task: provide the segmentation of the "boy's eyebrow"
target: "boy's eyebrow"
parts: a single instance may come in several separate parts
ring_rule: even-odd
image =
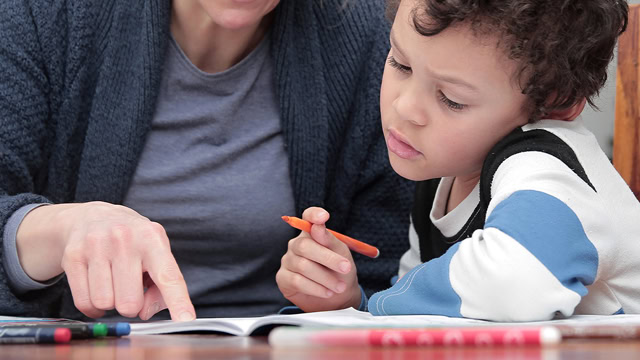
[[[477,92],[479,91],[477,87],[459,78],[445,75],[438,74],[431,71],[434,77],[444,82],[465,87],[472,91]],[[403,57],[405,57],[403,51],[399,48],[395,39],[393,27],[390,32],[390,42],[392,47]]]
[[[471,91],[476,92],[480,91],[476,87],[469,83],[459,78],[449,76],[445,75],[434,74],[434,77],[444,82],[465,87]]]
[[[392,28],[390,32],[390,42],[392,47],[395,48],[398,53],[402,56],[404,56],[404,53],[397,44],[397,42],[395,39],[393,28]]]

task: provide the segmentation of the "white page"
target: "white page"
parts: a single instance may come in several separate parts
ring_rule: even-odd
[[[350,308],[342,310],[288,315],[271,315],[262,317],[242,318],[202,318],[187,322],[160,321],[131,324],[131,334],[157,334],[190,331],[218,331],[234,335],[249,335],[257,328],[267,325],[290,325],[332,327],[340,328],[365,327],[369,328],[414,327],[446,327],[503,326],[530,326],[553,325],[587,326],[606,325],[635,325],[640,326],[640,315],[578,315],[565,319],[546,321],[511,323],[504,323],[462,318],[456,318],[432,315],[412,315],[374,316],[369,313]]]
[[[416,316],[374,316],[369,313],[356,310],[351,308],[341,310],[287,315],[271,315],[262,317],[244,318],[202,318],[187,322],[160,321],[143,323],[131,323],[131,334],[155,334],[190,331],[220,331],[235,335],[249,335],[257,328],[268,325],[289,325],[335,327],[413,327],[465,325],[480,324],[487,324],[487,322],[478,320],[459,318],[452,318],[441,316],[422,315]]]
[[[46,318],[24,317],[4,316],[0,316],[0,323],[21,322],[34,322],[55,321],[67,321],[67,319],[57,318]],[[74,320],[70,320],[68,321],[72,321]]]

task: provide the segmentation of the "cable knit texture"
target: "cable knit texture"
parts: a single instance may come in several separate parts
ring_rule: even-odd
[[[44,202],[83,202],[97,200],[120,204],[126,193],[151,123],[168,40],[171,9],[170,0],[16,0],[0,2],[0,235],[9,216],[24,204]],[[283,0],[277,9],[272,33],[276,83],[298,215],[308,206],[324,206],[331,214],[330,227],[378,246],[382,254],[379,259],[373,260],[355,254],[360,281],[368,294],[387,287],[390,279],[397,271],[399,257],[407,249],[406,238],[414,185],[395,174],[389,165],[384,140],[381,133],[378,100],[382,69],[388,47],[388,24],[384,21],[384,0],[354,0],[344,7],[341,0]],[[18,296],[8,287],[4,267],[0,265],[0,314],[82,318],[74,308],[67,282],[63,280],[52,287]]]

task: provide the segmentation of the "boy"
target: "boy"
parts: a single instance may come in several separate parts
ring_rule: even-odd
[[[585,129],[578,117],[587,100],[590,104],[604,83],[617,38],[626,27],[627,3],[619,0],[513,0],[484,1],[432,0],[401,0],[391,33],[391,47],[381,90],[382,124],[393,168],[398,174],[418,182],[410,232],[410,249],[400,260],[400,279],[389,289],[372,295],[367,308],[374,315],[399,314],[433,314],[501,321],[534,321],[575,314],[640,313],[640,284],[636,281],[640,264],[640,204],[604,155],[592,134]],[[302,234],[291,242],[277,277],[282,294],[305,311],[366,305],[366,297],[359,292],[353,264],[347,250],[322,228],[329,215],[321,209],[308,209],[303,216],[315,224],[310,234]]]

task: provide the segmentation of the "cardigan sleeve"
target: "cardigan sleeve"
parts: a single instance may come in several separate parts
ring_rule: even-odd
[[[12,214],[25,205],[51,202],[46,198],[37,194],[37,179],[46,176],[46,155],[47,121],[49,117],[49,86],[36,25],[27,1],[2,1],[0,5],[0,174],[0,234],[4,234],[5,227]],[[0,264],[0,314],[7,315],[51,316],[61,288],[60,284],[47,289],[30,292],[19,296],[12,289],[9,284],[4,264]],[[1,253],[5,246],[0,246]]]

